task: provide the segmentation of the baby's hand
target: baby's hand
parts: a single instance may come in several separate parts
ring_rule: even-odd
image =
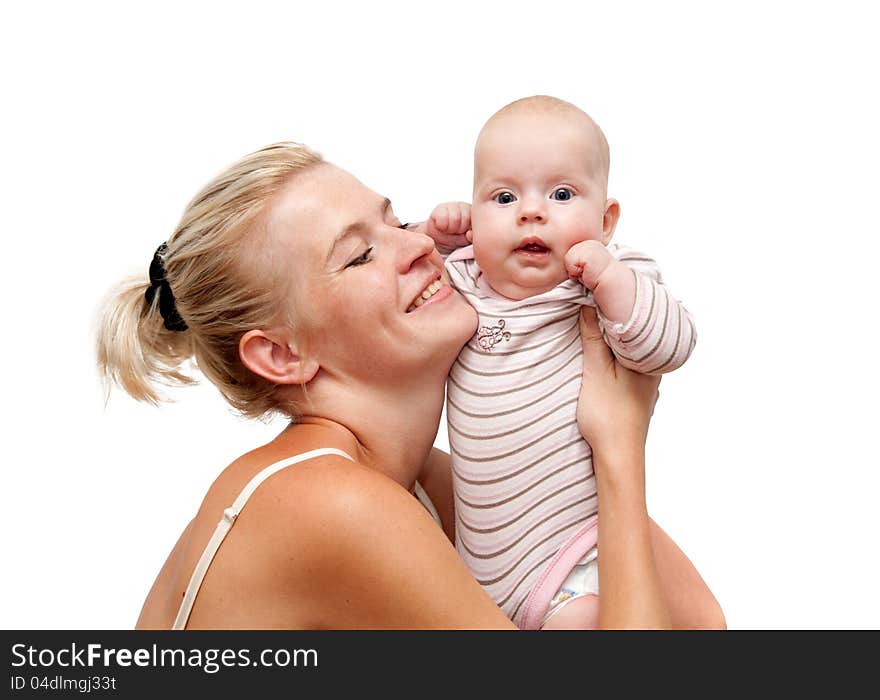
[[[452,202],[438,205],[425,223],[425,233],[430,236],[439,248],[452,249],[468,246],[472,241],[470,212],[471,208],[469,204],[462,202]]]
[[[593,239],[575,244],[566,254],[564,259],[566,270],[571,278],[577,279],[594,293],[594,300],[604,316],[615,323],[624,323],[629,320],[635,301],[635,278],[633,272],[624,264],[617,260],[603,244]]]
[[[597,287],[601,276],[616,263],[620,264],[601,242],[593,240],[587,240],[576,244],[569,249],[565,256],[564,261],[567,272],[571,278],[580,280],[588,289],[593,290]]]

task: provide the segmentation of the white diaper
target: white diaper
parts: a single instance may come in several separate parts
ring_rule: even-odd
[[[548,611],[543,620],[542,625],[546,624],[547,620],[572,600],[587,595],[598,595],[599,591],[598,568],[598,549],[594,546],[574,567],[562,584],[550,603]]]

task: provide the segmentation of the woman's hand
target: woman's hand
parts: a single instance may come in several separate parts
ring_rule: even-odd
[[[603,338],[599,327],[595,309],[586,306],[581,311],[580,327],[583,345],[583,374],[580,398],[577,409],[578,426],[594,451],[606,455],[621,451],[631,454],[635,451],[643,452],[650,420],[659,392],[660,377],[639,374],[624,367],[618,362]]]
[[[649,422],[658,393],[659,378],[636,373],[619,365],[602,337],[594,308],[585,307],[581,314],[581,329],[584,352],[582,389],[577,411],[579,427],[592,448],[599,500],[599,586],[600,590],[599,625],[603,628],[668,628],[670,624],[669,610],[661,588],[651,540],[645,493],[645,471],[644,450]]]

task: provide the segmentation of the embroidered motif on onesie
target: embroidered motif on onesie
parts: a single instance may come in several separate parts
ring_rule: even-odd
[[[511,336],[510,332],[504,330],[505,322],[502,318],[498,322],[495,326],[483,326],[478,329],[477,334],[477,342],[481,349],[485,351],[490,352],[496,344],[503,340],[508,341]]]

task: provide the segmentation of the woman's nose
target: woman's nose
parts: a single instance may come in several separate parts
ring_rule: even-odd
[[[401,231],[403,240],[400,245],[398,259],[398,267],[401,272],[406,272],[419,260],[432,254],[435,248],[433,240],[427,235],[413,231]]]

